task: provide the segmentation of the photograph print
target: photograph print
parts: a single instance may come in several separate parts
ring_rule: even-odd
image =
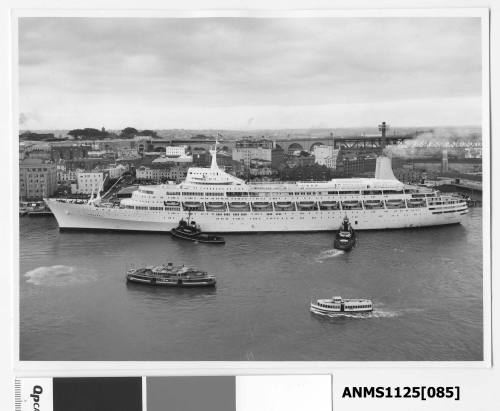
[[[19,176],[14,183],[19,189],[19,351],[19,361],[485,361],[485,340],[483,263],[490,230],[482,226],[489,210],[489,191],[483,196],[483,174],[489,182],[489,168],[482,161],[489,156],[484,70],[484,17],[476,16],[327,16],[235,17],[112,17],[17,17],[15,29],[18,117]]]

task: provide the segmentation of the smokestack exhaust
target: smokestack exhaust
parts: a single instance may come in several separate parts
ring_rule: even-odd
[[[389,126],[385,121],[378,125],[378,129],[381,133],[382,140],[381,142],[381,146],[382,150],[384,150],[387,144],[386,137],[387,130],[389,129]]]

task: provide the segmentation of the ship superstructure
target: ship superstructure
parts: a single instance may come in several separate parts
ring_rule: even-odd
[[[346,215],[355,230],[406,228],[459,223],[468,210],[465,200],[420,187],[406,185],[396,179],[391,168],[391,160],[386,157],[378,157],[375,178],[334,179],[326,182],[290,182],[248,183],[227,173],[217,166],[215,149],[211,150],[212,162],[209,168],[192,167],[188,171],[185,181],[179,184],[168,184],[140,186],[129,198],[114,206],[102,203],[99,196],[83,204],[55,198],[45,200],[56,218],[60,228],[118,230],[169,231],[176,226],[181,218],[194,218],[205,232],[263,232],[336,230]]]

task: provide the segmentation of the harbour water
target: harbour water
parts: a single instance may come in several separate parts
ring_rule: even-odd
[[[81,232],[59,232],[55,218],[20,218],[20,359],[28,361],[108,360],[272,361],[362,361],[477,361],[483,359],[482,261],[482,208],[474,208],[461,224],[421,229],[359,232],[357,247],[349,253],[333,250],[333,233],[253,234],[227,234],[225,246],[214,246],[174,240],[168,234]],[[169,289],[125,284],[125,271],[133,264],[137,266],[169,262],[196,266],[216,275],[218,283],[215,289]],[[374,304],[374,312],[368,315],[329,317],[309,313],[310,299],[329,298],[333,295],[349,298],[371,298]]]

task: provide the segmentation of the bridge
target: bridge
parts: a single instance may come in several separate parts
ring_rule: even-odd
[[[316,145],[322,145],[333,146],[337,149],[341,149],[345,152],[359,152],[363,151],[372,152],[382,151],[385,145],[403,144],[406,140],[414,138],[414,135],[395,135],[386,137],[378,136],[333,137],[329,136],[321,138],[313,138],[291,139],[284,138],[278,139],[268,139],[274,142],[277,148],[281,148],[288,153],[296,151],[312,151]],[[151,141],[153,149],[162,148],[169,146],[178,146],[185,145],[190,147],[192,151],[201,150],[207,150],[214,147],[215,140],[201,139],[171,139],[167,140],[161,139],[155,139]],[[228,139],[223,139],[218,142],[220,148],[230,151],[234,149],[238,140]]]

